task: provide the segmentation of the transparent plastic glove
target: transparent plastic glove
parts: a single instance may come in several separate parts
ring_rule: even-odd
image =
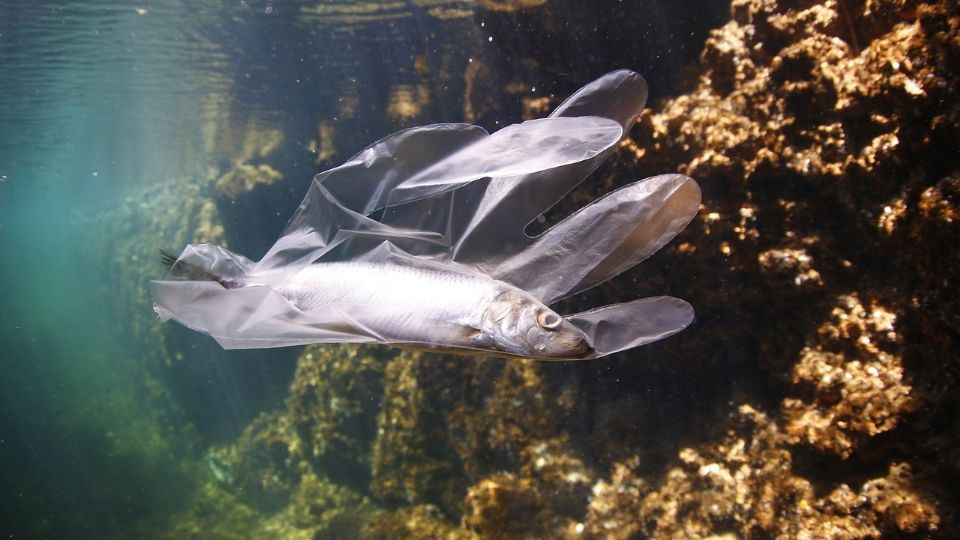
[[[502,257],[506,251],[516,251],[530,243],[523,231],[527,225],[558,202],[601,164],[613,150],[613,146],[591,158],[547,171],[537,172],[521,178],[511,177],[493,178],[484,190],[479,201],[474,194],[466,194],[464,203],[456,205],[461,208],[471,201],[474,210],[469,221],[455,237],[452,253],[456,260],[466,262],[472,261],[489,263],[490,259]],[[616,121],[622,128],[622,136],[626,136],[645,106],[648,93],[646,82],[639,74],[626,70],[620,70],[608,74],[580,89],[566,100],[551,114],[550,118],[596,116]]]
[[[382,208],[437,196],[486,177],[517,175],[546,170],[591,159],[608,150],[621,139],[622,127],[609,119],[593,117],[541,119],[507,127],[489,136],[481,128],[460,124],[440,124],[401,131],[373,144],[340,166],[316,175],[306,198],[288,224],[283,234],[258,265],[258,270],[309,264],[348,236],[335,237],[339,230],[375,235],[381,238],[415,237],[427,240],[438,240],[439,234],[422,234],[409,228],[396,228],[364,217]]]
[[[478,127],[461,124],[441,124],[400,131],[370,146],[339,167],[317,174],[304,200],[273,247],[257,264],[213,245],[188,246],[179,260],[209,270],[217,281],[161,281],[152,283],[157,313],[214,336],[225,348],[262,347],[347,341],[419,345],[463,350],[462,337],[470,331],[449,315],[425,321],[436,331],[425,337],[395,333],[383,322],[411,316],[410,307],[333,302],[321,310],[305,311],[276,285],[316,263],[363,260],[444,272],[452,276],[468,276],[510,284],[545,304],[588,289],[627,270],[661,248],[691,220],[699,208],[700,189],[692,179],[671,173],[630,184],[593,202],[537,237],[528,237],[523,229],[596,169],[629,130],[645,104],[647,89],[642,77],[630,71],[616,71],[598,79],[571,96],[548,118],[514,125],[490,135]],[[603,307],[565,317],[591,342],[593,359],[660,339],[687,327],[694,319],[692,307],[680,299],[657,297]]]
[[[595,349],[594,358],[600,357],[647,344],[670,336],[688,327],[695,319],[694,311],[688,302],[672,297],[662,296],[641,299],[626,303],[610,305],[567,316],[565,317],[588,335]]]
[[[550,304],[562,298],[591,288],[627,270],[656,252],[680,232],[697,212],[700,202],[700,189],[693,180],[683,175],[672,174],[654,177],[634,183],[613,192],[585,207],[535,238],[517,239],[524,244],[519,252],[494,264],[486,263],[479,265],[491,276],[519,286],[545,303]]]

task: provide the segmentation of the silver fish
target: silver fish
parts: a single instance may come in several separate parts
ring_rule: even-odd
[[[291,275],[273,272],[265,275],[227,278],[165,254],[172,275],[216,281],[228,290],[243,287],[266,287],[276,292],[304,312],[341,311],[342,332],[356,332],[360,326],[363,333],[376,337],[378,342],[429,350],[464,354],[490,352],[540,359],[579,359],[591,355],[593,351],[586,334],[528,293],[508,284],[468,270],[394,263],[338,262],[312,264]],[[349,306],[359,307],[351,317]]]
[[[628,132],[645,106],[647,84],[637,73],[621,70],[606,75],[577,91],[546,118],[512,125],[489,135],[480,127],[463,124],[438,124],[399,131],[373,144],[339,166],[316,175],[304,199],[280,237],[257,263],[215,245],[191,245],[166,261],[174,278],[150,283],[157,314],[214,337],[224,348],[261,348],[317,343],[377,343],[453,351],[553,359],[597,358],[661,339],[687,327],[695,319],[692,307],[682,300],[665,296],[645,298],[562,316],[547,306],[613,278],[656,252],[682,230],[698,211],[701,191],[694,180],[676,173],[657,176],[631,183],[594,201],[534,238],[523,230],[596,169]]]

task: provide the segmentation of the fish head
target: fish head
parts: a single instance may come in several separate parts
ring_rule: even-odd
[[[499,294],[487,305],[482,315],[481,332],[489,347],[514,355],[546,359],[579,359],[586,358],[593,354],[594,349],[585,333],[558,314],[528,294],[521,291],[510,290]]]

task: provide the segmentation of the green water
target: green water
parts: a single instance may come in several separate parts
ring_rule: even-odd
[[[119,230],[117,206],[146,186],[172,178],[183,164],[172,158],[193,135],[184,120],[195,114],[196,96],[212,91],[211,76],[198,79],[198,67],[223,61],[213,50],[198,51],[204,62],[183,63],[180,51],[168,47],[181,41],[187,29],[175,22],[174,4],[141,17],[129,3],[6,3],[0,23],[0,231],[3,248],[0,321],[0,402],[3,418],[0,452],[2,486],[0,528],[12,535],[30,537],[111,537],[175,508],[190,488],[188,461],[179,461],[178,441],[167,438],[142,396],[141,347],[117,313],[120,287],[106,279],[116,258],[103,231]]]

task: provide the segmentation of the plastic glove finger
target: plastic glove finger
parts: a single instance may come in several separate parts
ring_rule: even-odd
[[[488,137],[486,131],[476,125],[448,123],[417,127],[394,133],[367,147],[342,165],[316,175],[314,183],[322,183],[331,194],[346,207],[366,216],[386,204],[388,194],[398,185],[439,163],[443,162],[464,149]]]
[[[598,116],[612,119],[622,124],[626,132],[640,114],[645,105],[648,95],[647,84],[641,75],[629,70],[619,70],[607,74],[581,88],[565,100],[550,116],[555,117]]]
[[[547,304],[592,287],[616,276],[655,253],[681,231],[698,212],[701,193],[696,181],[682,175],[672,174],[653,177],[629,185],[611,193],[585,207],[534,239],[528,239],[528,247],[493,267],[483,269],[492,276],[510,283],[517,284]]]
[[[688,327],[695,319],[694,309],[687,302],[673,297],[663,296],[640,299],[627,303],[610,305],[564,317],[587,334],[596,352],[596,357],[600,357],[647,344],[668,337]]]
[[[486,177],[512,177],[515,182],[522,180],[521,176],[588,160],[606,151],[619,141],[622,135],[622,128],[619,123],[605,118],[584,116],[573,118],[547,118],[511,125],[460,150],[399,184],[389,195],[387,202],[388,206],[433,196]]]
[[[469,222],[454,239],[451,256],[456,260],[467,262],[481,261],[492,255],[502,254],[504,246],[518,248],[525,245],[523,231],[532,220],[553,206],[595,170],[610,153],[612,149],[589,160],[526,176],[522,179],[506,178],[493,178],[481,198],[468,200],[475,209]],[[648,93],[646,82],[639,74],[625,69],[609,73],[580,89],[561,104],[549,117],[597,116],[612,119],[619,123],[626,135],[645,106]]]

